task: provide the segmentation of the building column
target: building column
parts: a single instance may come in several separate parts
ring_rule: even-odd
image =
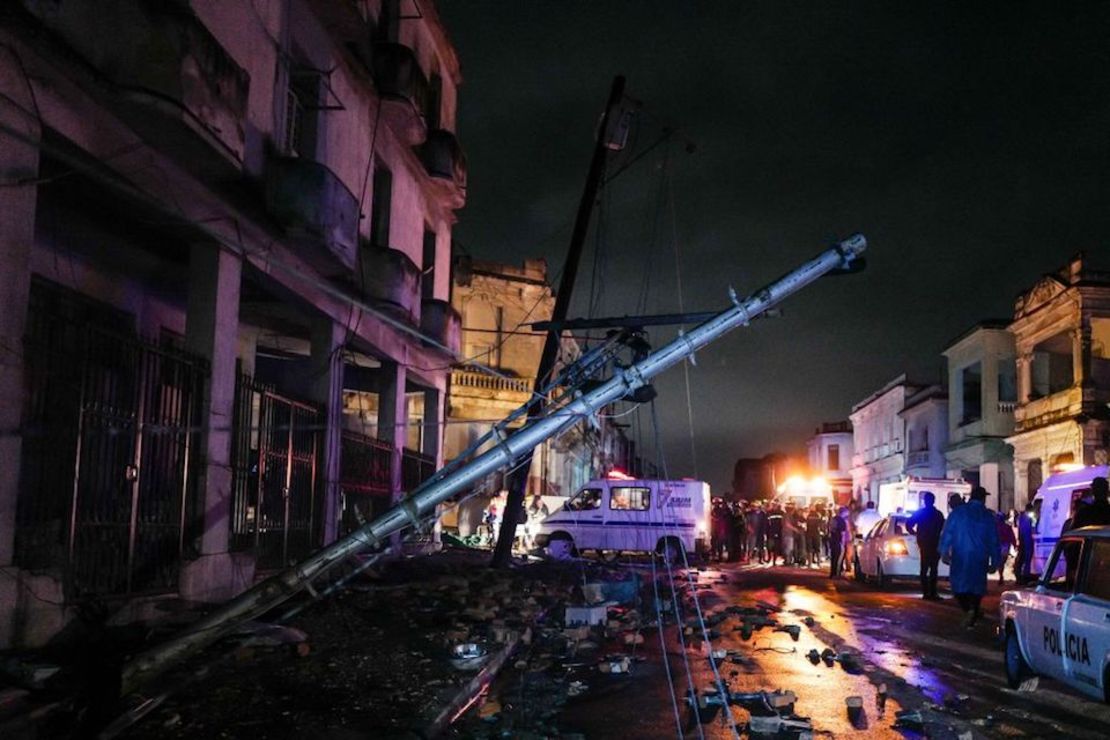
[[[229,552],[230,520],[233,494],[231,460],[236,382],[236,364],[239,348],[239,311],[242,259],[213,243],[197,243],[191,246],[186,324],[186,348],[210,362],[210,374],[202,420],[201,453],[198,481],[200,495],[201,527],[198,558],[183,565],[180,583],[181,594],[184,598],[202,601],[225,600],[249,585],[253,577],[253,569],[246,563],[234,562]]]
[[[324,430],[321,441],[322,448],[320,478],[323,482],[321,489],[323,496],[321,509],[323,543],[330,543],[337,538],[340,498],[342,430],[343,401],[342,396],[344,367],[343,348],[346,337],[345,327],[329,318],[318,317],[313,321],[311,339],[311,358],[312,378],[310,391],[312,399],[323,406],[325,410]]]
[[[433,460],[436,470],[443,467],[443,441],[444,429],[441,421],[443,417],[443,393],[434,387],[423,391],[424,411],[423,432],[421,436],[422,442],[422,453]]]
[[[443,395],[437,388],[430,388],[423,391],[424,410],[423,431],[421,436],[422,442],[422,453],[434,461],[435,470],[439,470],[444,465],[443,441],[445,433],[445,429],[441,422],[443,418]],[[446,507],[442,503],[436,506],[436,515],[432,533],[432,540],[437,546],[441,541],[442,525],[440,516]]]
[[[1088,317],[1083,316],[1080,320],[1080,326],[1072,330],[1071,335],[1072,339],[1073,371],[1074,385],[1081,388],[1086,387],[1092,387],[1093,383],[1092,376],[1092,334],[1090,321]]]
[[[1022,405],[1030,403],[1032,392],[1032,353],[1022,353],[1016,357],[1015,361],[1016,365],[1016,374],[1017,394],[1018,404]]]
[[[19,71],[20,67],[11,56],[11,51],[0,49],[0,124],[18,131],[31,141],[24,141],[0,132],[0,179],[6,184],[0,190],[0,258],[4,276],[0,283],[0,366],[0,567],[9,566],[13,561],[16,512],[21,462],[21,441],[20,430],[24,395],[22,349],[31,279],[31,256],[34,244],[39,154],[40,127],[34,118],[25,111],[32,111],[35,103],[30,99],[29,82]],[[14,185],[21,181],[27,181],[26,185]]]
[[[3,267],[3,277],[0,281],[0,649],[42,643],[63,627],[67,610],[50,606],[46,600],[62,601],[61,585],[56,579],[13,568],[22,443],[21,429],[24,394],[23,342],[31,281],[31,260],[35,237],[40,130],[37,120],[27,112],[35,109],[27,78],[23,75],[10,50],[0,44],[0,124],[19,132],[26,140],[0,132],[0,180],[6,185],[0,188],[0,263]]]
[[[392,450],[391,479],[391,501],[395,503],[404,496],[402,469],[402,456],[406,438],[407,423],[406,368],[401,364],[383,361],[382,378],[379,394],[378,428],[380,440],[390,443]]]

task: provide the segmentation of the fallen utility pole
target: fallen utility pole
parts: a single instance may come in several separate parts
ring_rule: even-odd
[[[123,667],[122,692],[129,693],[176,662],[202,650],[230,632],[241,621],[262,615],[306,588],[312,581],[357,552],[386,544],[391,535],[410,527],[420,528],[422,519],[439,504],[460,493],[489,474],[510,466],[532,448],[615,402],[627,398],[654,377],[735,328],[749,324],[751,320],[829,272],[849,267],[866,248],[866,239],[857,234],[827,250],[805,264],[742,300],[731,294],[733,305],[636,363],[616,370],[612,378],[503,438],[501,442],[448,474],[428,480],[387,512],[343,538],[319,550],[300,563],[252,587],[168,641],[137,655]]]

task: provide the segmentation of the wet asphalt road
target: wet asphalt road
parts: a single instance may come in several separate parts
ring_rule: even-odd
[[[811,718],[816,737],[969,737],[1110,737],[1110,708],[1054,681],[1042,679],[1034,692],[1019,693],[1006,687],[1001,654],[995,639],[999,587],[995,581],[984,603],[984,619],[970,632],[960,626],[961,613],[951,599],[938,603],[922,601],[913,583],[895,584],[884,589],[848,580],[830,581],[822,571],[727,564],[697,572],[699,602],[704,610],[761,602],[779,607],[778,622],[803,625],[797,643],[787,633],[760,630],[748,641],[741,640],[737,617],[723,621],[712,647],[738,650],[752,664],[721,663],[720,670],[734,691],[789,689],[797,694],[796,714]],[[650,630],[632,676],[610,678],[565,708],[560,726],[592,738],[623,737],[676,737],[680,723],[685,737],[700,737],[698,729],[688,729],[688,709],[679,705],[680,722],[676,723],[671,690],[662,659],[658,632]],[[679,703],[691,683],[700,690],[714,682],[705,647],[682,646],[675,627],[664,630],[671,677]],[[838,665],[811,664],[805,654],[826,649],[857,654],[860,670],[853,675]],[[894,728],[895,713],[901,709],[922,709],[927,721],[924,727]],[[704,737],[732,737],[732,729],[722,716],[699,729]],[[854,724],[848,718],[844,700],[852,694],[863,698],[864,714]],[[882,712],[878,708],[877,689],[885,683],[888,697]],[[736,707],[732,713],[741,732],[748,714]],[[812,627],[802,624],[806,615],[814,618]]]

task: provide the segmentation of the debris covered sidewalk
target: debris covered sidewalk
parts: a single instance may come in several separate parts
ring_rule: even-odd
[[[609,584],[590,595],[634,601],[639,590],[634,575],[598,564],[539,562],[518,563],[506,570],[488,569],[488,552],[448,550],[441,553],[384,563],[378,571],[354,582],[344,591],[307,608],[286,625],[252,622],[169,679],[183,685],[127,733],[127,737],[153,738],[236,737],[423,737],[451,731],[452,721],[467,722],[472,716],[483,734],[511,715],[512,705],[489,697],[488,688],[502,664],[529,650],[535,634],[563,633],[564,605],[588,603],[581,586],[584,580]],[[530,720],[544,736],[560,736],[553,719],[558,705],[553,704]],[[573,680],[553,679],[554,693],[563,696],[574,693]],[[614,671],[628,670],[628,664],[616,660]]]

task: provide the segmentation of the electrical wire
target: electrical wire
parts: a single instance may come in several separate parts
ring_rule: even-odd
[[[666,185],[671,223],[671,233],[674,256],[677,299],[680,313],[684,313],[684,305],[682,285],[680,250],[677,229],[677,222],[674,193],[669,172],[666,179]],[[685,387],[685,394],[693,475],[696,479],[700,477],[698,469],[693,407],[690,379],[690,372],[691,358],[683,358],[683,368]]]
[[[686,548],[679,544],[678,548],[687,577],[687,583],[703,641],[707,648],[708,658],[719,696],[727,700],[729,693],[728,688],[721,677],[706,624],[697,591],[697,586],[691,574],[692,570],[687,557]],[[660,463],[664,479],[669,481],[670,477],[665,458],[662,456],[661,437],[656,406],[653,400],[650,406],[653,433],[656,440]],[[726,700],[725,707],[725,715],[734,738],[740,738],[735,720]],[[670,558],[665,558],[668,563],[668,572],[671,579],[672,593],[677,590],[673,588],[674,579],[670,564]],[[691,688],[691,701],[696,701],[696,696]],[[664,512],[664,530],[666,531],[666,517]],[[697,706],[692,707],[696,714]],[[675,532],[675,539],[680,542]]]

